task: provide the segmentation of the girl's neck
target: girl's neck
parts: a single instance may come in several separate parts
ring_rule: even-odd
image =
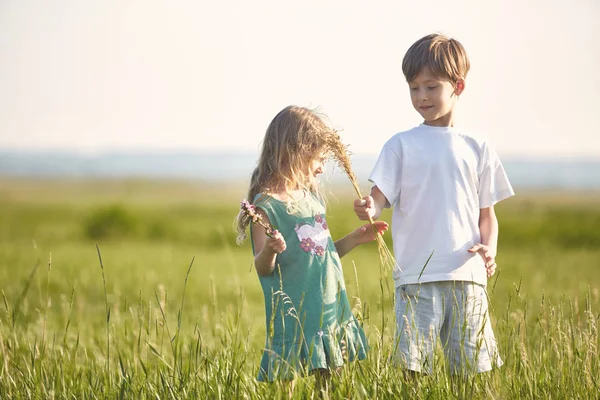
[[[303,199],[306,195],[306,191],[299,189],[289,192],[289,193],[284,190],[278,190],[274,192],[269,193],[269,196],[281,201],[295,201]]]

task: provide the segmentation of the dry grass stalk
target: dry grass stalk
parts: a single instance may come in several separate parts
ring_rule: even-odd
[[[331,157],[336,161],[338,165],[345,173],[348,177],[359,199],[363,198],[359,187],[357,178],[353,171],[352,171],[348,148],[347,146],[343,144],[339,135],[336,131],[334,131],[327,137],[327,147],[330,152]],[[397,265],[393,255],[387,246],[383,238],[382,234],[379,234],[375,226],[372,218],[368,218],[375,234],[377,243],[380,261],[381,265],[386,268],[391,270]]]

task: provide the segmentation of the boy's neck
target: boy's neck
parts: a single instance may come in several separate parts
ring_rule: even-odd
[[[444,127],[453,128],[454,126],[454,118],[452,114],[454,113],[450,112],[449,113],[435,120],[427,121],[423,121],[423,124],[428,126],[437,127]]]
[[[423,125],[434,127],[453,128],[454,126],[454,124],[443,124],[431,123],[431,121],[423,121]]]

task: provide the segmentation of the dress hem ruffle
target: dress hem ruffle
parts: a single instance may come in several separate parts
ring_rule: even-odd
[[[272,343],[264,349],[257,381],[291,380],[298,376],[304,376],[317,369],[334,369],[352,361],[365,359],[368,348],[367,341],[363,331],[356,319],[352,318],[334,329],[325,330],[316,332],[312,337],[303,339],[290,343]]]

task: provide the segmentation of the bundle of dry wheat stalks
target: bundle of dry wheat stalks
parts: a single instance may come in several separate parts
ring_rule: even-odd
[[[348,147],[349,146],[343,144],[339,135],[336,130],[332,130],[330,134],[327,137],[327,148],[329,151],[331,157],[345,173],[348,177],[359,199],[363,199],[358,183],[357,178],[352,170]],[[391,270],[397,265],[393,255],[387,246],[381,233],[380,235],[375,227],[373,219],[371,217],[369,221],[375,233],[379,255],[381,266],[385,269]]]

